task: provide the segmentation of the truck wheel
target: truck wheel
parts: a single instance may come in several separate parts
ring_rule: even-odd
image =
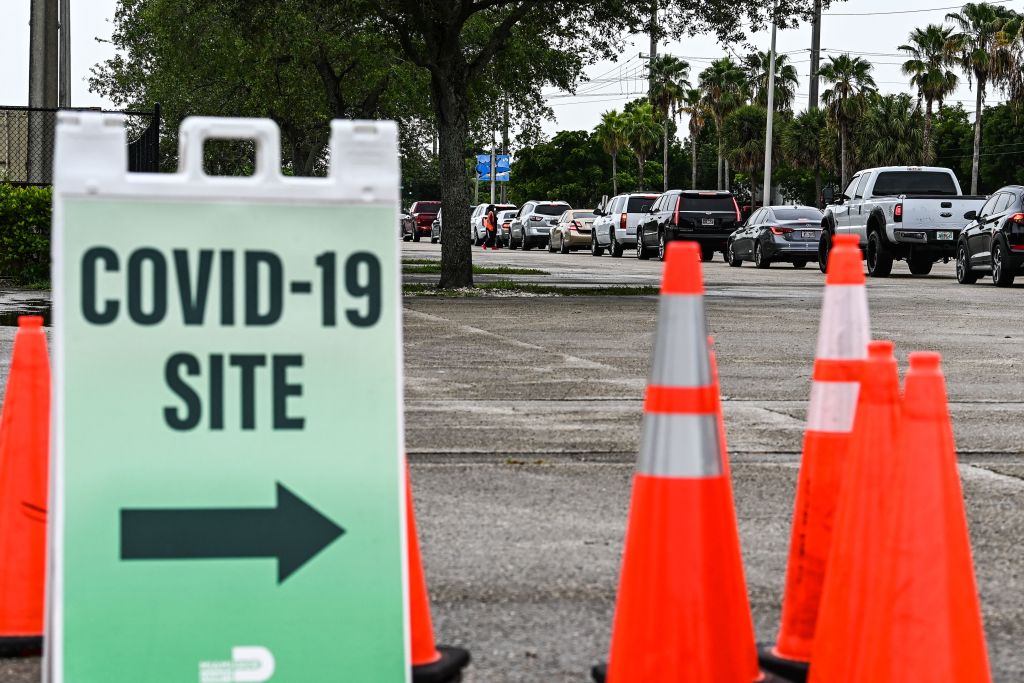
[[[867,253],[866,257],[868,274],[872,277],[888,277],[891,272],[893,261],[893,255],[888,249],[883,239],[879,230],[874,230],[869,235],[867,245]]]
[[[818,262],[819,268],[822,273],[826,273],[829,254],[832,244],[831,235],[826,228],[825,230],[823,230],[819,240],[818,251]]]
[[[798,269],[802,269],[806,266],[807,262],[808,261],[800,260],[794,260],[792,264],[794,268]]]
[[[715,251],[709,247],[701,247],[701,260],[704,262],[709,262],[713,260]]]
[[[1015,278],[1015,274],[1011,266],[1006,263],[1006,257],[1005,248],[999,241],[993,240],[991,257],[992,263],[992,279],[994,284],[999,287],[1011,287]]]
[[[650,251],[643,245],[643,233],[639,229],[637,235],[636,254],[638,260],[650,260]]]
[[[912,254],[908,261],[908,266],[912,274],[917,275],[928,275],[932,269],[933,263],[931,259],[927,255],[921,256]]]
[[[624,247],[617,240],[614,233],[612,229],[610,237],[610,244],[609,251],[612,257],[617,258],[621,257],[623,255]]]
[[[664,261],[667,253],[667,247],[669,240],[664,230],[659,233],[659,239],[658,256],[659,260]],[[704,258],[702,253],[702,260],[709,262],[710,258]]]
[[[592,233],[591,246],[590,251],[592,256],[596,256],[598,257],[603,255],[604,249],[599,244],[597,240],[596,233]]]
[[[958,246],[956,262],[956,271],[957,279],[960,284],[974,284],[977,280],[977,274],[971,269],[966,244],[962,243]]]

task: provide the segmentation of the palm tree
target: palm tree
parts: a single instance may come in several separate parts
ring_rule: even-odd
[[[827,126],[826,113],[820,109],[806,110],[795,117],[782,133],[780,142],[784,156],[795,167],[813,167],[815,174],[815,204],[820,203],[821,193],[821,164],[823,151],[822,138]]]
[[[956,90],[958,83],[958,76],[946,67],[952,62],[947,48],[952,32],[951,28],[932,24],[923,29],[915,29],[911,32],[908,43],[897,47],[902,52],[907,53],[910,57],[902,66],[903,73],[911,77],[910,84],[918,89],[919,99],[925,102],[923,141],[921,158],[923,163],[928,164],[932,162],[934,155],[931,133],[933,104],[937,102],[940,106],[945,98]]]
[[[617,195],[617,157],[629,142],[625,129],[627,120],[627,116],[613,109],[602,114],[601,122],[595,129],[594,134],[602,146],[605,152],[611,156],[612,160],[613,195]]]
[[[663,137],[663,190],[668,190],[668,128],[669,116],[676,117],[678,105],[689,85],[688,79],[690,68],[689,63],[671,55],[664,55],[652,59],[650,65],[650,99],[662,119]]]
[[[858,147],[859,157],[863,163],[869,166],[900,165],[908,165],[913,164],[921,148],[922,134],[922,116],[909,94],[880,95],[876,93],[868,96],[868,105],[858,122],[858,126],[863,132]]]
[[[749,177],[752,211],[756,206],[756,169],[765,162],[765,141],[767,109],[759,105],[745,105],[734,110],[726,118],[723,125],[723,132],[729,157],[734,161],[737,167],[747,172]]]
[[[976,98],[971,193],[976,194],[978,190],[982,120],[986,86],[993,80],[1008,72],[1007,63],[1010,52],[998,40],[1001,24],[1013,16],[1007,9],[986,3],[966,3],[959,12],[948,13],[945,18],[953,22],[955,30],[947,42],[947,49],[968,77],[969,82],[973,80],[976,87]]]
[[[770,65],[770,54],[762,51],[755,51],[748,54],[744,59],[744,67],[746,74],[748,88],[753,95],[753,102],[767,108]],[[788,55],[777,54],[776,59],[774,105],[777,111],[782,111],[790,109],[794,100],[799,82],[797,70],[789,61]]]
[[[871,75],[872,65],[861,57],[850,57],[847,53],[835,57],[829,56],[830,62],[819,68],[819,77],[831,86],[822,93],[822,101],[831,119],[839,129],[840,141],[840,170],[841,186],[845,188],[849,180],[847,161],[847,143],[850,124],[862,114],[866,103],[866,94],[877,91],[876,85]]]
[[[644,175],[645,165],[649,154],[656,149],[661,133],[661,129],[654,109],[649,101],[644,100],[626,113],[625,131],[630,146],[637,158],[639,172],[637,189],[644,189]]]
[[[691,88],[685,92],[679,110],[689,116],[688,128],[691,142],[691,154],[692,170],[691,189],[696,189],[697,185],[697,139],[705,124],[707,114],[706,105],[700,90]]]
[[[718,189],[722,189],[724,180],[723,155],[723,136],[722,131],[725,117],[732,111],[743,104],[746,99],[746,77],[741,68],[728,57],[717,59],[700,74],[699,82],[704,94],[706,107],[716,127],[718,150]]]

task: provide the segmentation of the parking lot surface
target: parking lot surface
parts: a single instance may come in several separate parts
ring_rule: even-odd
[[[439,641],[470,648],[474,660],[464,680],[474,683],[587,681],[589,667],[607,653],[632,471],[639,440],[641,405],[656,322],[656,296],[518,296],[505,294],[462,298],[412,296],[404,298],[407,444],[425,564]],[[1006,290],[987,284],[958,286],[951,265],[938,265],[929,277],[911,277],[903,264],[896,264],[893,278],[868,281],[873,337],[895,341],[902,369],[911,350],[936,350],[943,354],[994,678],[1006,683],[1024,680],[1024,578],[1020,569],[1024,555],[1024,420],[1020,419],[1024,397],[1024,286]],[[704,267],[708,324],[718,354],[735,494],[752,609],[759,639],[774,639],[784,575],[791,512],[824,278],[812,264],[802,271],[783,264],[767,270],[728,267],[719,256]],[[661,263],[606,256],[473,249],[474,263],[540,269],[547,275],[478,275],[477,282],[505,279],[561,286],[658,285]],[[38,661],[0,661],[0,682],[38,681]],[[422,242],[401,247],[405,259],[438,259],[441,247]],[[0,361],[7,365],[12,328],[0,328]],[[435,275],[409,275],[407,282],[436,282]]]

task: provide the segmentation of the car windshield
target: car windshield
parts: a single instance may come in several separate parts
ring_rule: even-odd
[[[441,207],[441,202],[421,201],[415,203],[412,208],[413,213],[414,212],[436,213]]]
[[[573,212],[573,218],[578,219],[594,218],[595,214],[591,211],[580,211],[578,210]]]
[[[658,196],[635,196],[629,198],[626,211],[629,213],[647,213],[656,200]]]
[[[958,194],[952,175],[948,173],[935,171],[893,171],[879,173],[872,192],[875,196],[898,195],[906,194],[920,195],[954,196]]]
[[[536,214],[552,216],[560,215],[569,208],[567,204],[538,204],[534,210]]]
[[[732,197],[728,196],[695,196],[683,195],[680,210],[684,211],[703,212],[735,212],[735,208]]]
[[[798,220],[802,219],[819,221],[823,216],[822,212],[816,209],[809,208],[805,209],[791,208],[793,209],[772,209],[773,213],[778,220]]]

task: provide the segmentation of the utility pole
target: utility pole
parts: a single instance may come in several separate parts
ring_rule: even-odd
[[[58,73],[59,77],[58,96],[58,107],[67,108],[71,106],[70,82],[70,0],[59,0],[59,64]]]
[[[652,65],[657,58],[658,42],[658,25],[657,20],[658,4],[658,0],[651,0],[651,14],[649,26],[649,39],[650,43],[649,48],[649,66]],[[651,97],[654,91],[654,72],[649,67],[649,85],[648,96]]]
[[[767,104],[766,138],[763,197],[763,206],[769,206],[771,202],[772,150],[775,76],[776,66],[776,24],[774,16],[774,4],[773,6],[771,44],[769,62],[769,70]],[[753,194],[751,198],[753,207]]]
[[[55,109],[58,103],[58,0],[31,0],[30,17],[29,98],[29,108]],[[47,112],[29,112],[29,130],[27,156],[28,162],[27,175],[29,182],[48,183],[52,176],[52,160],[54,133],[54,114]]]
[[[814,0],[814,14],[812,22],[812,44],[810,52],[810,68],[809,93],[808,110],[814,110],[818,108],[819,96],[819,79],[818,74],[820,59],[820,34],[822,11],[822,5],[821,0]]]
[[[509,111],[508,98],[504,96],[503,101],[504,105],[503,112],[503,128],[502,151],[503,155],[509,155]],[[508,181],[501,184],[501,203],[507,203],[507,189]]]
[[[492,139],[490,159],[490,203],[494,204],[496,200],[496,135],[492,129]]]

